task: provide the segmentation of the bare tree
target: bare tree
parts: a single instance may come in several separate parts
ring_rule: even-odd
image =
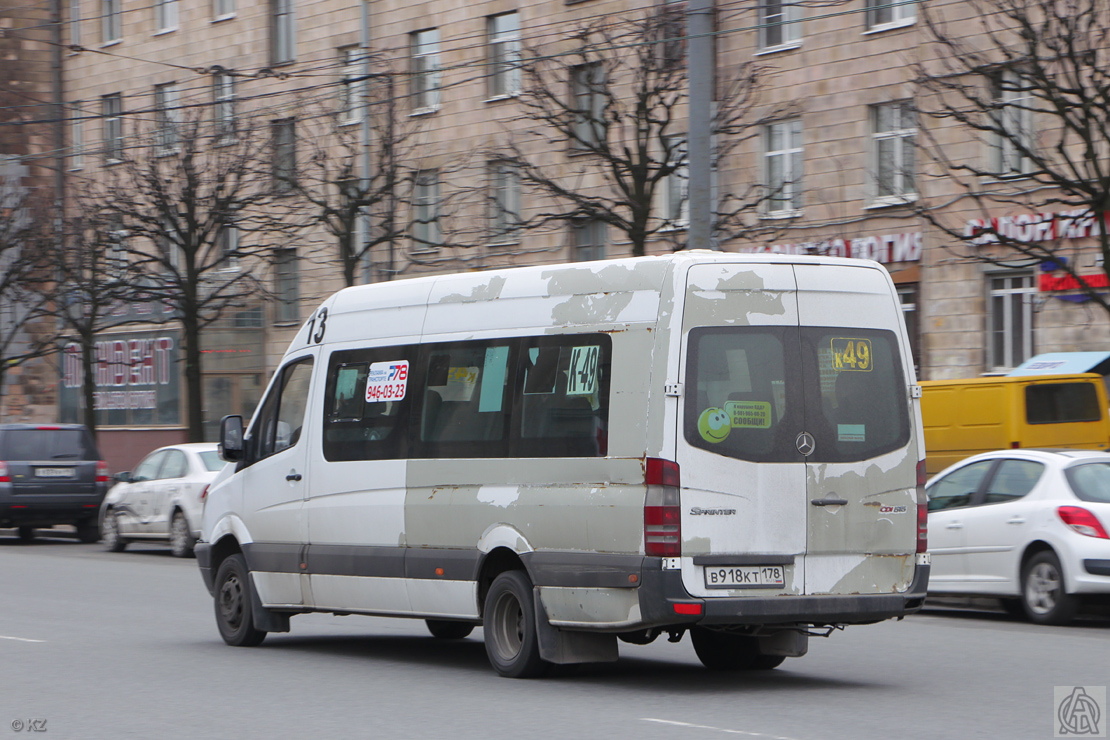
[[[966,132],[966,138],[954,144],[950,137],[927,133],[921,146],[941,179],[936,184],[946,194],[920,204],[920,213],[948,237],[947,249],[962,257],[990,264],[1012,264],[1015,258],[1052,263],[1071,277],[1065,282],[1110,313],[1104,287],[1110,275],[1110,116],[1110,5],[1100,0],[969,0],[962,2],[921,5],[927,42],[919,51],[922,60],[913,66],[919,91],[916,104],[921,116],[934,122],[933,128]],[[1082,278],[1077,244],[1094,238],[1102,259],[1099,280]],[[945,214],[960,212],[977,217],[955,224]]]
[[[408,225],[403,215],[411,198],[413,180],[411,166],[416,150],[421,118],[407,115],[399,89],[402,77],[378,57],[370,57],[362,67],[368,71],[344,80],[340,95],[307,103],[300,108],[298,141],[304,144],[297,153],[296,176],[288,178],[287,186],[309,205],[307,216],[311,222],[321,225],[334,240],[334,259],[340,265],[345,285],[352,286],[377,250],[386,252],[380,271],[390,278],[398,271],[399,242],[406,233]]]
[[[27,187],[23,182],[24,170],[13,158],[10,165],[0,168],[0,398],[7,398],[5,383],[10,371],[50,353],[52,348],[42,335],[46,298],[37,290],[44,278],[40,249],[51,225],[49,201],[45,193]]]
[[[685,201],[687,76],[681,10],[667,7],[639,19],[597,21],[576,30],[569,50],[565,44],[524,50],[520,64],[523,82],[518,101],[521,111],[509,145],[486,155],[518,177],[525,191],[538,195],[545,205],[519,215],[518,229],[539,229],[592,222],[604,223],[626,237],[635,256],[645,254],[648,242],[659,241],[681,248],[685,233],[681,228]],[[717,85],[717,102],[711,124],[718,160],[758,135],[763,124],[786,113],[786,108],[761,107],[760,96],[770,68],[747,61]],[[715,227],[718,240],[740,236],[757,228],[757,219],[746,218],[769,194],[755,181],[719,195]],[[556,151],[559,142],[565,142],[565,152]],[[552,156],[562,156],[564,160],[554,164]]]
[[[230,310],[251,306],[266,291],[249,267],[269,261],[277,240],[288,237],[292,228],[288,215],[294,205],[283,183],[288,162],[284,158],[285,129],[278,120],[260,129],[260,117],[238,116],[233,129],[207,120],[207,107],[185,107],[157,117],[131,138],[132,145],[112,153],[118,160],[84,183],[78,196],[84,213],[103,231],[98,238],[108,242],[108,269],[132,286],[136,299],[157,301],[170,307],[182,326],[188,434],[192,441],[203,440],[202,359],[203,330]]]
[[[125,323],[116,316],[122,303],[138,297],[135,290],[111,261],[119,256],[114,254],[117,243],[106,226],[74,217],[57,238],[45,241],[41,252],[44,262],[43,274],[50,277],[38,283],[36,289],[43,299],[43,313],[53,321],[52,344],[64,358],[71,353],[78,355],[77,364],[80,368],[82,423],[95,434],[98,426],[95,399],[97,354],[97,336],[103,329]]]

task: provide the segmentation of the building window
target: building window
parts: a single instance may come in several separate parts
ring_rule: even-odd
[[[213,8],[214,20],[220,20],[233,17],[236,13],[236,5],[235,0],[213,0]]]
[[[765,161],[766,211],[773,215],[795,215],[802,206],[802,124],[800,119],[793,119],[768,125],[764,133]]]
[[[663,40],[662,55],[664,61],[673,64],[679,64],[684,60],[686,51],[686,5],[685,0],[664,0],[659,10],[660,14],[660,35]]]
[[[605,74],[602,65],[595,63],[573,67],[571,71],[571,79],[573,106],[575,117],[571,144],[573,148],[582,149],[595,147],[605,139],[604,116],[604,108]]]
[[[661,191],[662,201],[661,216],[669,228],[685,228],[689,222],[689,167],[685,137],[674,136],[667,139],[667,164],[675,169],[663,180]]]
[[[274,290],[276,298],[275,317],[275,324],[290,324],[299,322],[299,273],[296,249],[276,249],[274,263],[275,281]]]
[[[221,269],[232,270],[237,270],[239,266],[239,230],[233,223],[227,222],[220,226],[216,235],[216,248],[221,264]]]
[[[81,0],[68,0],[68,18],[69,40],[72,45],[79,45],[82,43],[81,34]]]
[[[80,100],[71,104],[70,135],[70,154],[69,169],[78,170],[83,168],[85,143],[84,136],[84,119],[83,104]]]
[[[1034,299],[1036,290],[1033,273],[1004,274],[988,276],[989,292],[989,304],[988,317],[990,337],[988,343],[989,352],[988,367],[995,371],[1016,367],[1034,354]]]
[[[873,106],[871,112],[873,142],[874,180],[875,196],[879,199],[891,198],[902,201],[916,193],[915,180],[915,159],[916,115],[909,100],[895,103]]]
[[[156,33],[160,33],[175,30],[178,25],[178,9],[177,0],[155,0],[155,13]]]
[[[1035,101],[1026,84],[1024,76],[1009,70],[995,75],[992,80],[995,124],[997,130],[992,143],[992,168],[1000,177],[1027,175],[1033,168],[1032,160],[1023,152],[1032,151],[1034,143],[1033,112]]]
[[[154,142],[157,155],[167,155],[175,152],[178,142],[178,132],[180,112],[178,108],[177,88],[175,83],[154,86],[155,128]]]
[[[867,0],[867,25],[870,30],[879,27],[907,25],[913,23],[916,17],[916,5],[919,0]]]
[[[415,252],[434,252],[440,244],[439,215],[439,170],[423,170],[416,173],[414,190],[412,235]]]
[[[107,249],[105,257],[105,262],[110,274],[116,276],[120,275],[126,271],[128,265],[127,244],[128,235],[121,218],[118,214],[108,216]]]
[[[228,71],[217,72],[213,77],[213,121],[217,143],[230,143],[236,135],[235,94],[234,78]]]
[[[491,237],[496,242],[516,241],[521,219],[521,184],[518,170],[511,164],[504,162],[492,162],[489,166],[490,188],[490,215]]]
[[[606,224],[602,221],[595,219],[588,219],[572,225],[573,253],[572,257],[573,261],[580,261],[599,260],[605,258]]]
[[[296,182],[296,146],[295,119],[289,118],[271,121],[272,157],[272,174],[274,190],[279,193],[288,193],[294,189]]]
[[[123,143],[122,96],[119,92],[101,97],[101,104],[103,151],[106,163],[110,164],[122,161],[123,155]]]
[[[107,44],[119,41],[122,37],[122,17],[121,0],[101,0],[101,17],[102,43]]]
[[[921,365],[918,320],[918,298],[919,286],[915,283],[905,283],[896,286],[900,301],[911,349],[911,353],[914,364],[915,370],[919,371]]]
[[[521,90],[521,75],[520,71],[521,49],[519,13],[512,12],[489,17],[487,22],[489,45],[489,93],[491,97],[514,95]]]
[[[800,21],[801,17],[801,6],[795,2],[780,0],[762,0],[759,6],[759,47],[764,50],[785,47],[792,47],[797,46],[801,38],[802,25]]]
[[[271,60],[274,65],[287,64],[295,61],[295,24],[293,0],[271,0],[272,16]]]
[[[415,32],[411,36],[411,93],[414,112],[428,112],[436,109],[439,104],[439,36],[437,28]]]
[[[365,83],[363,79],[362,64],[364,57],[362,51],[359,47],[347,47],[339,50],[341,66],[341,75],[339,89],[338,114],[338,121],[341,125],[357,123],[361,120],[362,112],[362,91]]]

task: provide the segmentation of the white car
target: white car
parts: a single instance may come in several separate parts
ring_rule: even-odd
[[[974,455],[942,471],[928,483],[928,539],[932,565],[928,593],[932,595],[983,595],[1001,598],[1007,610],[1041,624],[1064,624],[1071,620],[1084,600],[1110,598],[1110,454],[1100,451],[1012,449]]]
[[[184,557],[191,555],[199,532],[204,501],[209,485],[226,463],[220,459],[215,443],[189,443],[159,448],[150,453],[131,471],[119,473],[114,477],[118,482],[106,495],[100,510],[100,525],[103,542],[109,551],[121,552],[131,540],[169,540],[173,556]]]

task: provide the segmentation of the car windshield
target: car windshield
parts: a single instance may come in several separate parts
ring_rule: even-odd
[[[223,468],[225,463],[219,456],[218,451],[206,451],[199,453],[199,455],[206,469],[210,472],[216,472]]]
[[[1110,503],[1110,462],[1095,462],[1072,466],[1066,470],[1066,475],[1072,489],[1077,497],[1085,501],[1101,503]]]

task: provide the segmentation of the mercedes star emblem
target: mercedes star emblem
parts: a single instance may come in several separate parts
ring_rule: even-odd
[[[796,439],[796,446],[799,452],[804,456],[808,456],[813,453],[815,446],[815,439],[809,432],[801,432]]]

